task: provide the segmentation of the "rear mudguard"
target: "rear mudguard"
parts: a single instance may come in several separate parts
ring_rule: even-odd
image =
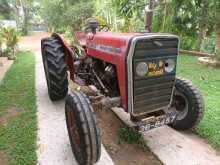
[[[74,72],[75,74],[74,67],[74,54],[75,54],[74,50],[72,50],[70,45],[66,42],[65,41],[63,36],[59,34],[55,33],[54,33],[50,36],[57,39],[58,39],[63,46],[65,57],[65,61],[68,67],[68,69],[70,73],[70,79],[74,81]]]

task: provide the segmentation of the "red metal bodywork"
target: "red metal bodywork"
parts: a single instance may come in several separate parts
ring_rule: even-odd
[[[122,33],[102,32],[98,32],[95,34],[91,33],[77,32],[75,34],[80,43],[82,47],[84,47],[86,52],[88,55],[93,57],[104,61],[115,65],[116,67],[119,86],[121,98],[122,98],[122,106],[126,111],[127,101],[127,92],[126,85],[127,87],[126,78],[126,59],[128,54],[129,48],[129,43],[134,36],[138,34],[136,33]],[[68,65],[68,67],[70,71],[71,78],[74,82],[74,71],[72,54],[73,52],[70,47],[63,39],[63,37],[57,34],[53,34],[54,37],[58,37],[62,42],[64,46],[66,55],[66,61]],[[114,51],[117,49],[117,52]]]
[[[116,67],[119,86],[121,98],[122,98],[122,106],[125,110],[126,108],[127,97],[126,88],[126,60],[128,52],[130,39],[138,34],[132,33],[122,33],[102,32],[98,32],[95,34],[90,33],[86,34],[81,32],[76,32],[76,36],[81,44],[86,47],[86,51],[89,56],[100,59],[104,61],[115,65]],[[106,45],[108,49],[113,49],[110,51],[111,50],[106,50],[105,51]],[[117,48],[118,52],[114,52]],[[101,47],[105,47],[102,50]]]

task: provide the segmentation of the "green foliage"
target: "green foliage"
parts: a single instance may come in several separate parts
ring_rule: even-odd
[[[146,144],[146,143],[143,138],[142,134],[136,132],[127,127],[126,127],[119,129],[118,136],[119,134],[119,143],[126,142],[130,144],[136,144],[145,151],[148,150],[149,150],[147,145]]]
[[[6,19],[8,20],[16,18],[15,17],[15,13],[14,15],[13,10],[10,5],[8,1],[9,0],[0,0],[0,20],[3,19],[3,20]]]
[[[216,51],[215,55],[215,59],[220,62],[220,51]]]
[[[63,13],[64,17],[64,24],[71,26],[74,30],[78,30],[82,29],[82,25],[85,24],[85,21],[92,16],[93,11],[93,2],[91,1],[83,1],[79,3],[77,3],[67,8],[67,10]]]
[[[215,46],[216,40],[216,36],[214,33],[209,36],[204,38],[204,39],[201,46],[201,51],[204,52],[212,54],[216,53],[215,52]]]
[[[94,12],[93,1],[89,1],[89,2],[85,0],[78,1],[64,0],[66,1],[56,0],[52,1],[46,0],[44,0],[42,4],[41,13],[43,19],[44,17],[44,20],[49,29],[49,31],[64,32],[65,32],[66,28],[69,27],[73,28],[74,30],[78,30],[82,28],[82,27],[85,22],[85,20],[91,17],[93,12]]]
[[[180,47],[181,49],[190,50],[195,50],[197,38],[196,37],[184,36],[180,36]]]
[[[19,41],[20,35],[14,28],[2,28],[2,34],[4,41],[5,39],[6,45],[7,47],[5,52],[8,57],[13,58],[15,58],[15,53],[17,45]]]
[[[63,1],[59,0],[55,0],[51,1],[47,0],[42,0],[42,8],[41,13],[50,31],[64,32],[68,26],[76,30],[82,29],[83,26],[86,19],[93,16],[100,20],[110,27],[112,31],[131,32],[136,32],[144,30],[144,24],[145,20],[144,13],[144,6],[150,1],[140,0],[108,0],[104,1],[100,0],[94,0],[90,1],[80,0],[75,1],[67,0]],[[214,33],[216,24],[218,25],[219,13],[219,0],[213,0],[209,1],[205,0],[191,0],[193,1],[185,0],[180,1],[178,0],[160,0],[155,2],[154,18],[153,27],[153,32],[168,32],[176,34],[180,36],[182,49],[196,50],[213,49],[206,46],[208,43],[207,38],[213,37],[209,35]]]
[[[121,1],[116,0],[112,0],[113,3],[116,11],[117,15],[120,19],[124,19],[124,25],[120,30],[124,32],[129,31],[129,32],[143,30],[144,26],[142,26],[144,21],[143,17],[144,1],[145,0],[119,0]]]
[[[18,57],[11,68],[6,75],[6,76],[2,81],[0,85],[0,117],[3,118],[8,112],[11,108],[17,109],[19,113],[17,116],[12,117],[8,118],[6,126],[0,123],[0,150],[7,153],[9,156],[9,165],[25,165],[36,164],[37,160],[36,152],[37,130],[36,102],[35,87],[35,58],[33,54],[29,52],[22,52]]]
[[[2,45],[4,41],[3,32],[3,30],[1,26],[0,27],[0,57],[2,54]]]
[[[72,28],[68,27],[67,27],[65,32],[64,35],[65,38],[68,43],[76,49],[75,51],[77,52],[77,56],[78,55],[84,56],[85,54],[83,53],[85,53],[83,48],[80,46],[79,42],[76,37]]]

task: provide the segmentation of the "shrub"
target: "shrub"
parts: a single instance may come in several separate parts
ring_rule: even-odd
[[[77,53],[77,55],[83,56],[85,55],[84,53],[84,49],[80,46],[79,42],[74,33],[74,31],[72,27],[67,27],[65,32],[64,35],[65,38],[68,43],[73,47],[74,47],[74,48]]]
[[[220,62],[220,51],[216,51],[215,55],[215,59]]]
[[[180,47],[181,49],[188,50],[195,50],[196,45],[195,44],[197,39],[195,37],[185,36],[180,36],[180,45],[181,43]]]
[[[0,28],[0,57],[2,55],[3,51],[2,50],[2,46],[4,39],[3,35],[3,31],[1,27]]]
[[[201,51],[204,52],[214,54],[215,50],[216,36],[215,34],[211,34],[210,36],[205,38],[202,43],[201,47]]]
[[[20,34],[13,28],[3,28],[2,30],[2,34],[4,39],[6,43],[6,47],[7,47],[4,53],[8,56],[8,58],[14,59],[15,57],[17,45],[20,37]]]

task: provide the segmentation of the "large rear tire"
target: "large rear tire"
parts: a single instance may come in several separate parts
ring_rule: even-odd
[[[56,101],[62,99],[67,95],[68,89],[67,69],[67,65],[66,67],[64,52],[62,44],[56,39],[52,37],[48,38],[45,38],[41,40],[41,44],[42,56],[44,67],[47,83],[49,96],[52,101]]]
[[[75,91],[71,94],[67,96],[66,100],[65,109],[67,127],[72,150],[78,163],[81,165],[92,165],[97,162],[100,158],[101,150],[101,143],[100,132],[97,126],[97,121],[92,107],[88,98],[84,93]]]
[[[191,129],[195,127],[199,124],[203,117],[204,113],[204,100],[200,91],[194,86],[193,86],[192,82],[181,78],[177,78],[176,80],[174,97],[173,100],[173,105],[176,109],[178,112],[177,118],[176,119],[170,126],[178,130],[184,130]]]

